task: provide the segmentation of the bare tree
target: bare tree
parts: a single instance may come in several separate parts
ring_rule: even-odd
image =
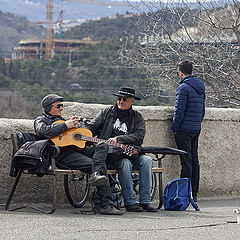
[[[183,60],[189,60],[193,62],[195,70],[194,73],[204,81],[207,89],[208,105],[226,107],[240,107],[240,53],[239,49],[240,45],[240,5],[239,1],[230,0],[222,1],[205,1],[190,2],[184,1],[172,1],[165,3],[155,1],[143,2],[131,6],[135,8],[142,16],[137,23],[139,33],[139,37],[130,37],[123,47],[121,53],[122,60],[127,61],[130,65],[143,71],[148,76],[150,83],[150,87],[147,93],[148,95],[159,96],[163,90],[171,92],[176,88],[176,84],[179,80],[176,75],[177,67],[177,63]]]

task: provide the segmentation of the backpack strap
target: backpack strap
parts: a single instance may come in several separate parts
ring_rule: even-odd
[[[189,200],[193,208],[197,211],[199,211],[200,210],[198,206],[194,201],[192,195],[192,188],[190,179],[188,179],[188,181],[189,185],[188,183],[189,189],[188,187],[189,192],[188,190],[189,196]]]
[[[178,197],[179,199],[179,188],[178,181],[176,181],[176,195],[174,199],[175,201]]]

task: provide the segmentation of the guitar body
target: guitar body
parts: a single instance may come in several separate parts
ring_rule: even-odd
[[[89,129],[81,128],[72,128],[59,135],[52,138],[51,139],[54,143],[57,146],[62,147],[71,146],[75,146],[79,148],[84,148],[86,143],[86,141],[84,140],[82,140],[82,136],[85,136],[92,137],[92,133]],[[60,120],[53,123],[54,124],[63,123],[66,121]]]
[[[92,137],[92,133],[89,129],[81,128],[72,128],[59,135],[52,138],[51,139],[54,143],[56,146],[63,147],[74,146],[78,148],[84,148],[87,141],[88,142],[95,142],[95,143],[99,142],[103,142],[108,143],[106,144],[116,147],[113,149],[120,149],[116,151],[123,153],[129,156],[138,154],[138,150],[133,147],[115,142],[111,143],[104,139],[100,139],[95,137]],[[54,124],[64,123],[66,121],[60,120],[53,123]]]

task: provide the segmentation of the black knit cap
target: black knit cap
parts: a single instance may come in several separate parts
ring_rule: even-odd
[[[136,99],[137,100],[141,100],[141,98],[136,96],[135,95],[135,90],[131,88],[127,87],[122,87],[120,88],[118,93],[114,93],[113,95],[121,97],[132,97]]]
[[[46,114],[47,113],[51,110],[51,107],[53,103],[58,101],[62,102],[63,101],[63,97],[60,96],[55,94],[49,94],[47,95],[42,99],[41,104]]]

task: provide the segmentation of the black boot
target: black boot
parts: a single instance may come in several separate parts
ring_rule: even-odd
[[[121,210],[116,209],[113,205],[106,205],[102,207],[101,207],[99,211],[100,214],[105,215],[123,215],[124,213],[124,211],[120,209]]]
[[[136,203],[134,204],[130,205],[126,205],[125,207],[127,211],[132,212],[141,212],[145,210]]]
[[[157,208],[154,208],[149,205],[151,204],[139,204],[141,208],[142,207],[145,211],[150,212],[157,212]]]

